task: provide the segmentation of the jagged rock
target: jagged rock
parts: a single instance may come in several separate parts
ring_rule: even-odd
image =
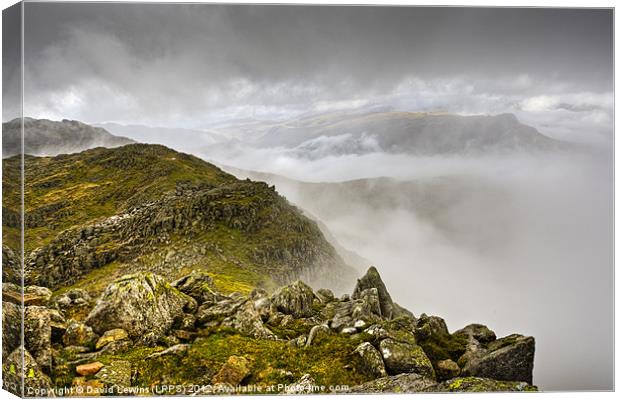
[[[268,321],[272,314],[271,311],[271,300],[268,294],[265,290],[259,289],[254,289],[250,295],[250,300],[253,300],[254,308],[259,315],[263,321]]]
[[[150,332],[158,337],[164,336],[168,332],[175,322],[181,319],[186,308],[196,306],[195,300],[174,288],[161,277],[151,273],[137,273],[120,278],[108,286],[84,323],[91,326],[95,332],[102,333],[113,328],[123,328],[131,338],[142,338]]]
[[[203,326],[210,322],[215,321],[220,322],[225,318],[234,315],[241,306],[245,304],[246,300],[243,298],[228,298],[213,304],[204,304],[199,307],[196,313],[196,323]]]
[[[104,367],[104,364],[100,362],[92,362],[94,363],[81,364],[76,367],[76,371],[79,375],[84,376],[88,376],[96,374],[96,373]]]
[[[387,376],[383,359],[379,351],[371,344],[365,341],[356,348],[355,352],[359,357],[361,361],[363,371],[371,378],[379,378]]]
[[[306,348],[307,347],[320,340],[325,337],[330,336],[331,332],[330,328],[326,325],[317,325],[312,327],[309,333],[308,338],[305,344]]]
[[[328,303],[333,301],[336,299],[333,292],[329,289],[321,288],[316,291],[316,296],[322,304],[323,303]]]
[[[56,396],[50,379],[41,369],[32,355],[21,346],[11,353],[3,362],[3,387],[16,394],[21,396],[22,382],[23,380],[23,388],[25,396],[46,397],[44,396],[54,397]]]
[[[264,326],[260,314],[255,310],[253,301],[247,301],[242,305],[240,306],[235,314],[227,318],[222,322],[222,326],[230,327],[245,335],[260,339],[272,339],[276,337],[271,331]]]
[[[435,381],[421,375],[413,373],[406,373],[393,376],[389,376],[373,380],[357,386],[352,387],[349,392],[354,393],[408,393],[423,392],[436,385]]]
[[[381,316],[389,319],[393,317],[394,313],[394,307],[392,299],[376,268],[372,265],[363,277],[358,280],[356,286],[352,295],[352,299],[359,299],[364,290],[373,288],[377,289],[381,312]]]
[[[330,319],[330,327],[335,330],[340,331],[344,328],[349,327],[355,328],[354,324],[360,320],[370,324],[381,320],[381,312],[377,288],[371,288],[359,293],[358,298],[347,301],[340,301],[328,303],[322,311],[323,318]]]
[[[379,346],[387,371],[391,374],[414,373],[430,378],[434,379],[435,376],[433,366],[425,353],[420,346],[408,343],[395,341],[394,339],[389,338],[382,341]]]
[[[101,337],[96,341],[95,349],[99,350],[100,349],[113,342],[123,341],[129,339],[128,333],[123,329],[118,328],[116,329],[109,330],[103,333]]]
[[[389,334],[387,330],[380,325],[379,324],[375,324],[365,329],[363,332],[370,335],[374,337],[374,339],[379,341],[383,339],[388,338]]]
[[[147,356],[147,359],[155,358],[165,356],[182,356],[186,353],[189,348],[189,345],[185,344],[178,344],[173,346],[172,346],[160,352],[157,352]]]
[[[27,349],[32,355],[37,363],[45,372],[50,372],[52,363],[51,342],[51,332],[50,316],[47,308],[40,306],[26,306],[24,314],[24,342]]]
[[[250,361],[244,357],[238,356],[230,356],[228,359],[213,378],[212,381],[213,384],[229,384],[235,386],[241,383],[243,379],[249,375],[250,371]]]
[[[285,391],[283,393],[287,395],[303,394],[307,394],[315,392],[317,386],[315,380],[309,374],[305,374],[296,382],[286,387]]]
[[[496,340],[496,334],[486,326],[481,324],[471,324],[453,333],[453,335],[464,335],[470,337],[472,337],[479,342],[483,344],[486,344]]]
[[[89,347],[93,346],[99,337],[92,329],[92,328],[82,323],[73,321],[67,328],[62,338],[63,344],[66,346],[76,346]]]
[[[533,337],[528,337],[516,334],[513,334],[492,342],[486,347],[465,354],[465,359],[459,359],[459,363],[463,364],[461,372],[461,376],[471,376],[492,378],[497,380],[512,381],[522,381],[532,385],[532,377],[535,347],[535,341]]]
[[[297,280],[291,284],[280,288],[272,295],[271,301],[276,310],[282,313],[291,315],[297,318],[312,316],[312,307],[315,297],[314,293],[310,287],[301,281]]]
[[[4,360],[10,355],[12,351],[20,345],[21,337],[21,307],[13,303],[6,301],[2,301],[2,355]]]
[[[180,291],[194,298],[200,303],[211,303],[216,302],[225,298],[224,296],[216,292],[214,287],[212,278],[207,273],[193,269],[190,274],[180,278],[171,285]]]
[[[102,382],[107,387],[127,387],[131,386],[131,374],[132,370],[130,361],[118,360],[114,360],[109,364],[104,366],[100,371],[95,374],[95,378]]]
[[[536,387],[524,382],[510,381],[500,381],[487,378],[471,377],[459,377],[438,384],[427,389],[426,392],[498,392],[521,391],[537,391]]]
[[[460,372],[460,368],[457,363],[450,359],[445,359],[437,362],[435,369],[436,375],[438,380],[447,380],[458,376]]]

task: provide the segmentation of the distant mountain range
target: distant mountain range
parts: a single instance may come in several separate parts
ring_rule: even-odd
[[[26,154],[35,155],[56,155],[62,153],[73,153],[96,147],[106,147],[110,148],[122,146],[136,141],[125,137],[114,136],[103,128],[96,127],[77,121],[68,120],[54,121],[43,119],[36,119],[25,117],[24,122],[24,145]],[[21,152],[21,119],[18,118],[2,124],[3,144],[3,157],[9,157]]]

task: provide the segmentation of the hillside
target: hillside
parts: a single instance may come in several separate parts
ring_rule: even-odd
[[[566,144],[543,135],[534,128],[520,123],[513,114],[465,116],[441,113],[401,112],[376,112],[360,114],[356,113],[351,114],[335,112],[296,119],[274,126],[256,141],[262,147],[283,146],[297,150],[302,157],[319,158],[329,155],[360,154],[372,152],[380,152],[422,155],[447,154],[475,154],[500,151],[544,150],[564,148]]]
[[[63,153],[73,153],[96,147],[106,147],[111,148],[133,143],[134,141],[125,137],[114,136],[104,129],[92,126],[76,121],[67,120],[59,121],[52,121],[44,119],[36,119],[25,117],[24,122],[24,145],[26,154],[35,155],[55,155]],[[3,158],[21,153],[21,119],[18,118],[2,124],[3,140]]]
[[[336,288],[354,275],[325,239],[317,226],[266,184],[240,180],[197,158],[156,145],[134,144],[114,149],[99,148],[75,154],[52,157],[25,157],[25,261],[27,282],[55,289],[80,286],[97,295],[109,282],[130,270],[154,271],[170,278],[176,278],[192,269],[206,270],[214,274],[216,285],[225,292],[239,291],[248,292],[257,285],[271,287],[300,277]],[[17,248],[19,204],[10,193],[19,189],[19,180],[4,179],[5,200],[4,205],[5,244]],[[18,157],[3,160],[5,171],[18,169]]]
[[[51,157],[25,156],[25,282],[23,297],[17,271],[19,227],[19,156],[4,159],[3,204],[3,366],[6,388],[18,394],[22,376],[26,390],[36,389],[40,397],[59,392],[67,397],[90,393],[111,395],[154,394],[388,392],[499,391],[536,391],[532,384],[535,346],[534,337],[513,334],[499,339],[488,327],[474,323],[451,333],[441,317],[414,314],[394,302],[377,269],[371,266],[361,278],[345,264],[317,225],[265,183],[239,179],[198,158],[157,145],[133,144],[113,149],[97,148],[74,154]],[[21,309],[24,315],[24,342],[20,343]],[[337,296],[328,287],[347,293]]]

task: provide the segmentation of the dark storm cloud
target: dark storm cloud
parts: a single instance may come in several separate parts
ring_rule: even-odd
[[[612,78],[612,15],[611,10],[438,8],[398,7],[328,7],[237,5],[70,4],[26,3],[26,85],[31,113],[58,115],[65,113],[91,121],[114,120],[174,124],[184,117],[186,123],[200,123],[195,114],[239,115],[249,107],[267,115],[283,109],[300,110],[323,101],[346,106],[362,99],[390,96],[410,78],[429,80],[461,79],[476,85],[475,90],[510,95],[517,93],[558,94],[551,91],[593,92],[610,91]],[[526,76],[530,85],[515,88],[514,81]],[[410,92],[417,90],[415,86],[403,90]]]

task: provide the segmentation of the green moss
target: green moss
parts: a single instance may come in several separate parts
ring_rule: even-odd
[[[418,339],[418,343],[423,349],[426,354],[433,364],[435,366],[439,360],[451,359],[457,361],[465,353],[467,342],[467,338],[461,335],[439,334],[432,334],[424,339]]]
[[[502,381],[476,377],[460,377],[447,382],[447,384],[443,390],[451,392],[491,392],[520,391],[537,391],[536,386],[526,385],[522,383],[511,381]]]

